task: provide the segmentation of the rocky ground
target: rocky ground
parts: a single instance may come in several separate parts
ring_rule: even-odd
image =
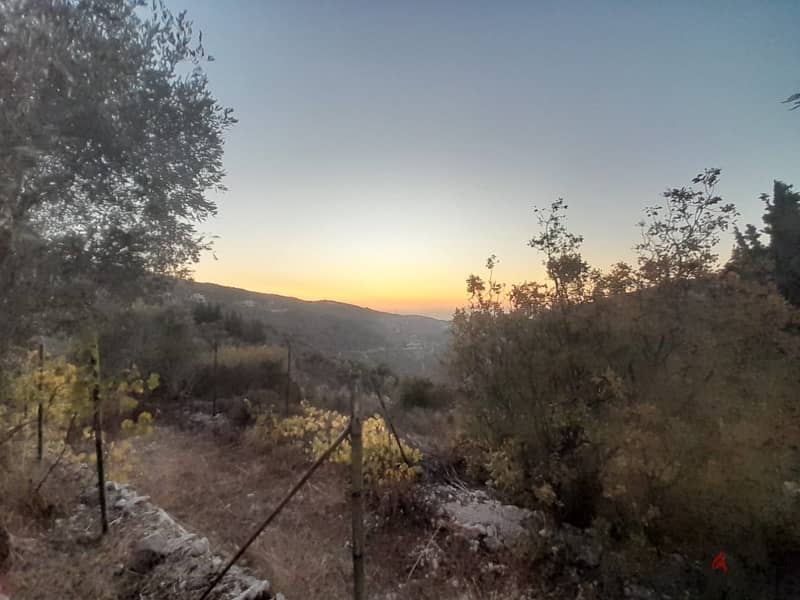
[[[191,430],[161,427],[151,437],[138,439],[126,457],[129,484],[108,483],[110,533],[99,536],[94,472],[89,466],[60,469],[46,487],[62,496],[61,504],[36,507],[42,526],[25,530],[22,519],[8,523],[10,545],[5,543],[7,575],[0,579],[0,598],[53,599],[197,600],[214,575],[293,484],[307,465],[305,455],[288,447],[257,454],[220,422],[197,418]],[[601,568],[601,557],[611,552],[589,533],[569,526],[556,527],[546,513],[502,504],[485,491],[430,480],[417,488],[412,501],[390,509],[374,507],[368,512],[366,569],[369,597],[378,600],[409,598],[448,600],[498,599],[543,600],[548,598],[670,600],[698,597],[702,569],[678,556],[661,557],[658,580],[618,582],[614,592]],[[214,600],[245,600],[346,598],[351,594],[350,531],[346,469],[330,463],[322,467],[209,596]],[[0,564],[5,548],[0,538]]]
[[[99,599],[112,598],[128,600],[187,599],[199,597],[223,563],[223,559],[213,553],[207,539],[188,531],[162,509],[152,504],[149,497],[139,495],[129,486],[109,482],[107,486],[108,511],[110,530],[106,536],[99,536],[97,493],[88,469],[81,469],[76,478],[82,490],[70,516],[55,517],[40,536],[25,538],[10,535],[10,569],[2,584],[8,598],[43,599]],[[208,598],[211,600],[268,600],[281,598],[281,594],[274,594],[268,581],[258,578],[238,567],[233,567]]]

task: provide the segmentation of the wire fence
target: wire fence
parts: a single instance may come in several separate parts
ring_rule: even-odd
[[[351,392],[351,413],[349,423],[339,435],[313,463],[299,479],[280,502],[238,550],[206,588],[199,600],[206,600],[228,572],[260,535],[288,504],[295,495],[323,463],[327,461],[342,442],[349,438],[351,446],[351,495],[352,546],[353,580],[353,600],[364,600],[366,587],[364,566],[365,554],[365,537],[363,520],[364,508],[363,455],[362,423],[358,388]],[[379,394],[379,398],[384,415],[404,461],[408,462],[399,437],[393,425],[385,405]]]

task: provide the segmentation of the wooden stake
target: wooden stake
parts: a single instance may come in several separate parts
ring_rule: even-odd
[[[385,420],[388,425],[390,431],[395,440],[401,456],[407,466],[412,467],[413,465],[407,457],[404,450],[400,439],[394,426],[381,394],[378,391],[378,399],[383,412]]]
[[[362,427],[359,405],[359,390],[357,384],[351,394],[351,423],[350,427],[351,449],[351,498],[352,530],[353,596],[354,600],[365,600],[364,551],[363,504],[363,450]]]
[[[217,394],[218,350],[218,341],[216,337],[215,337],[213,349],[213,375],[212,379],[213,383],[212,410],[212,417],[216,416],[217,412]]]
[[[319,466],[325,462],[333,452],[344,440],[350,432],[350,425],[341,432],[341,433],[331,445],[311,466],[267,518],[229,561],[223,569],[211,583],[198,600],[205,600],[211,592],[235,563],[244,553],[247,549],[280,512],[311,476]]]
[[[287,337],[286,342],[288,347],[287,366],[286,383],[284,407],[284,418],[288,418],[289,414],[291,383],[291,375],[292,353],[291,341]]]
[[[93,426],[95,438],[95,444],[97,468],[99,501],[100,506],[101,524],[102,533],[106,534],[109,529],[107,515],[105,481],[103,451],[101,410],[100,386],[99,350],[96,337],[95,336],[92,346],[90,363],[92,371],[92,399],[94,411],[93,418]]]
[[[39,379],[37,384],[38,398],[37,427],[37,457],[40,463],[43,459],[43,438],[44,416],[44,411],[42,394],[43,386],[44,360],[44,350],[43,341],[40,341],[38,350],[39,362]]]

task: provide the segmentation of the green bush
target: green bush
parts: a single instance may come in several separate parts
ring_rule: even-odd
[[[240,396],[254,390],[284,388],[286,380],[285,367],[285,350],[279,348],[263,346],[223,346],[218,349],[216,372],[214,366],[213,351],[206,352],[202,357],[194,387],[194,394],[199,397],[210,398],[216,386],[217,398]]]
[[[423,377],[411,377],[403,380],[400,386],[400,401],[402,406],[407,409],[418,408],[442,408],[446,403],[446,396],[442,389],[434,384],[431,380]]]

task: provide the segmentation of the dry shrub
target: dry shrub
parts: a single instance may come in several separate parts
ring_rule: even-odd
[[[799,312],[786,304],[772,287],[719,276],[661,285],[626,294],[599,298],[532,316],[516,311],[477,310],[456,316],[454,364],[468,391],[471,436],[486,452],[478,457],[490,483],[512,500],[531,505],[543,504],[537,492],[545,484],[556,493],[555,509],[564,520],[583,526],[599,516],[609,522],[610,538],[621,545],[630,559],[650,560],[649,549],[684,552],[704,559],[723,548],[740,557],[743,567],[753,574],[765,573],[777,556],[800,548],[800,524],[796,521],[797,499],[787,496],[784,483],[796,480],[797,453],[793,445],[800,435],[800,413],[796,401],[796,363],[800,359]]]
[[[370,496],[379,506],[397,508],[404,500],[420,473],[418,466],[422,459],[422,452],[401,441],[402,453],[382,417],[375,415],[364,420],[362,425],[363,447],[363,467],[364,481]],[[245,433],[248,442],[260,448],[272,448],[282,445],[292,445],[303,449],[312,460],[322,455],[349,423],[349,418],[338,412],[316,408],[306,403],[301,403],[301,414],[282,419],[270,410],[257,416],[255,425]],[[349,464],[351,459],[351,444],[346,438],[329,459],[336,464]]]
[[[276,388],[285,385],[285,368],[283,364],[286,352],[279,348],[263,346],[223,346],[218,349],[218,364],[215,376],[213,364],[213,353],[205,354],[194,384],[194,393],[199,397],[209,399],[216,385],[218,397],[232,397],[245,395],[254,390]]]

